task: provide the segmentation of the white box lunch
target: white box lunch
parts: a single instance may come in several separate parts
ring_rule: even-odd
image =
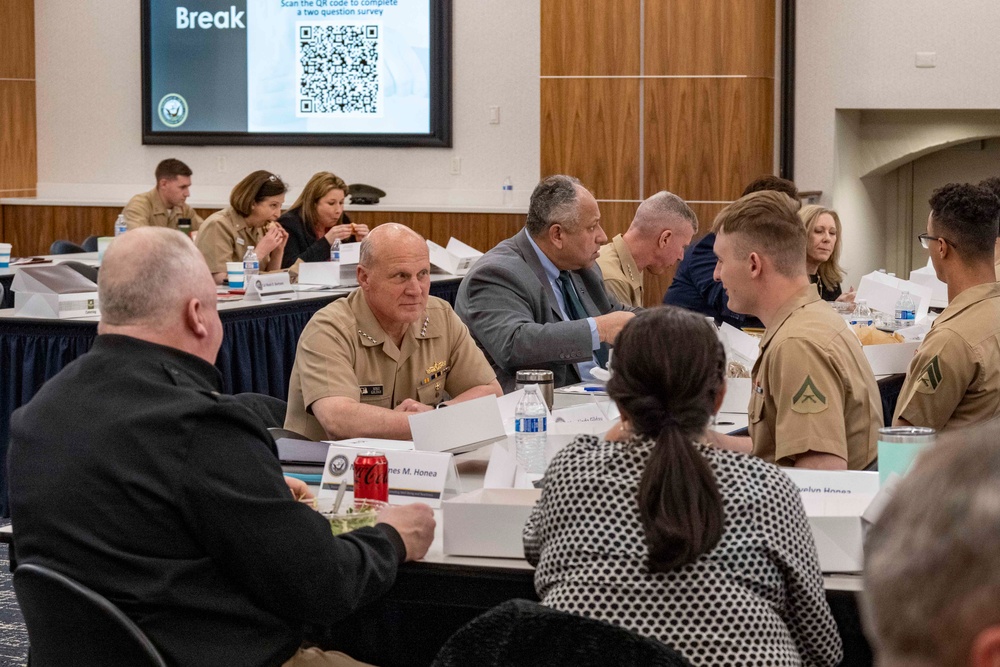
[[[68,266],[56,264],[47,266],[27,267],[21,268],[14,276],[11,287],[15,294],[15,316],[61,319],[98,315],[98,302],[97,285]]]
[[[921,342],[908,342],[906,343],[894,343],[875,345],[867,345],[863,346],[864,353],[868,360],[873,372],[876,376],[903,373],[907,372],[908,366]]]
[[[449,555],[524,558],[522,534],[524,526],[532,509],[540,497],[541,489],[479,489],[442,502],[443,520],[443,552]]]
[[[825,573],[839,573],[860,572],[863,568],[863,550],[866,521],[863,515],[879,492],[878,472],[849,471],[825,471],[782,468],[799,488],[817,550],[821,570]]]

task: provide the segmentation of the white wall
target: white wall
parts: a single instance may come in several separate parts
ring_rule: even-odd
[[[835,208],[865,216],[851,221],[867,227],[859,235],[845,229],[845,263],[853,280],[881,264],[875,258],[884,256],[885,243],[881,220],[874,218],[882,210],[869,185],[860,182],[860,172],[845,171],[845,164],[862,165],[855,156],[837,156],[838,143],[850,154],[852,137],[850,113],[837,122],[837,110],[894,109],[1000,109],[1000,86],[996,85],[1000,64],[1000,10],[994,0],[839,0],[804,0],[797,4],[795,181],[802,190],[823,190],[822,202]],[[931,70],[915,68],[915,54],[919,51],[936,51],[937,66]]]
[[[453,148],[237,147],[142,146],[141,141],[141,74],[139,1],[43,0],[35,1],[39,198],[122,199],[152,186],[154,167],[164,157],[179,157],[195,171],[190,204],[225,202],[232,185],[253,169],[266,168],[282,175],[293,186],[293,195],[315,171],[331,170],[350,182],[364,182],[379,186],[390,194],[383,202],[405,204],[499,205],[503,178],[510,176],[515,188],[515,202],[524,202],[539,177],[540,152],[539,143],[540,0],[453,1]],[[488,106],[501,106],[501,124],[488,125]],[[451,175],[452,157],[461,157],[461,175]],[[225,157],[226,171],[217,171],[219,156]]]

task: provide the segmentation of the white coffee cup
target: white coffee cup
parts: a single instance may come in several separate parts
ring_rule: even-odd
[[[230,289],[244,289],[244,267],[242,262],[226,262],[228,282]]]
[[[0,243],[0,268],[8,268],[10,263],[10,259],[12,250],[12,244],[8,243]]]

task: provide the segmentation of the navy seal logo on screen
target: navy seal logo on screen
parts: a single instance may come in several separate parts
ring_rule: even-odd
[[[345,474],[349,467],[349,463],[347,457],[341,454],[337,454],[330,462],[328,468],[330,473],[335,477],[339,477]]]
[[[162,123],[170,128],[174,128],[178,127],[184,123],[188,116],[188,104],[182,95],[171,93],[164,96],[160,101],[158,105],[158,111],[159,117]]]

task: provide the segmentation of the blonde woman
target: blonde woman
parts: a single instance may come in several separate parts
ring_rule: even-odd
[[[828,301],[853,301],[855,292],[853,288],[846,293],[842,293],[841,284],[846,275],[839,264],[842,226],[839,217],[835,211],[816,205],[805,205],[798,212],[807,232],[807,272],[812,283],[816,285],[822,299]]]
[[[217,284],[221,284],[226,275],[226,262],[241,261],[249,246],[254,246],[261,272],[279,270],[282,266],[282,258],[288,236],[281,226],[275,223],[280,215],[287,187],[280,177],[265,170],[260,170],[252,173],[239,182],[233,189],[230,196],[230,206],[213,214],[206,219],[197,236],[196,245],[205,258]]]
[[[329,172],[318,172],[312,176],[291,208],[280,217],[278,221],[290,237],[283,258],[283,268],[289,267],[299,259],[308,262],[329,260],[331,245],[335,239],[344,242],[363,240],[369,231],[366,225],[352,223],[344,211],[344,204],[348,188],[344,180]]]

